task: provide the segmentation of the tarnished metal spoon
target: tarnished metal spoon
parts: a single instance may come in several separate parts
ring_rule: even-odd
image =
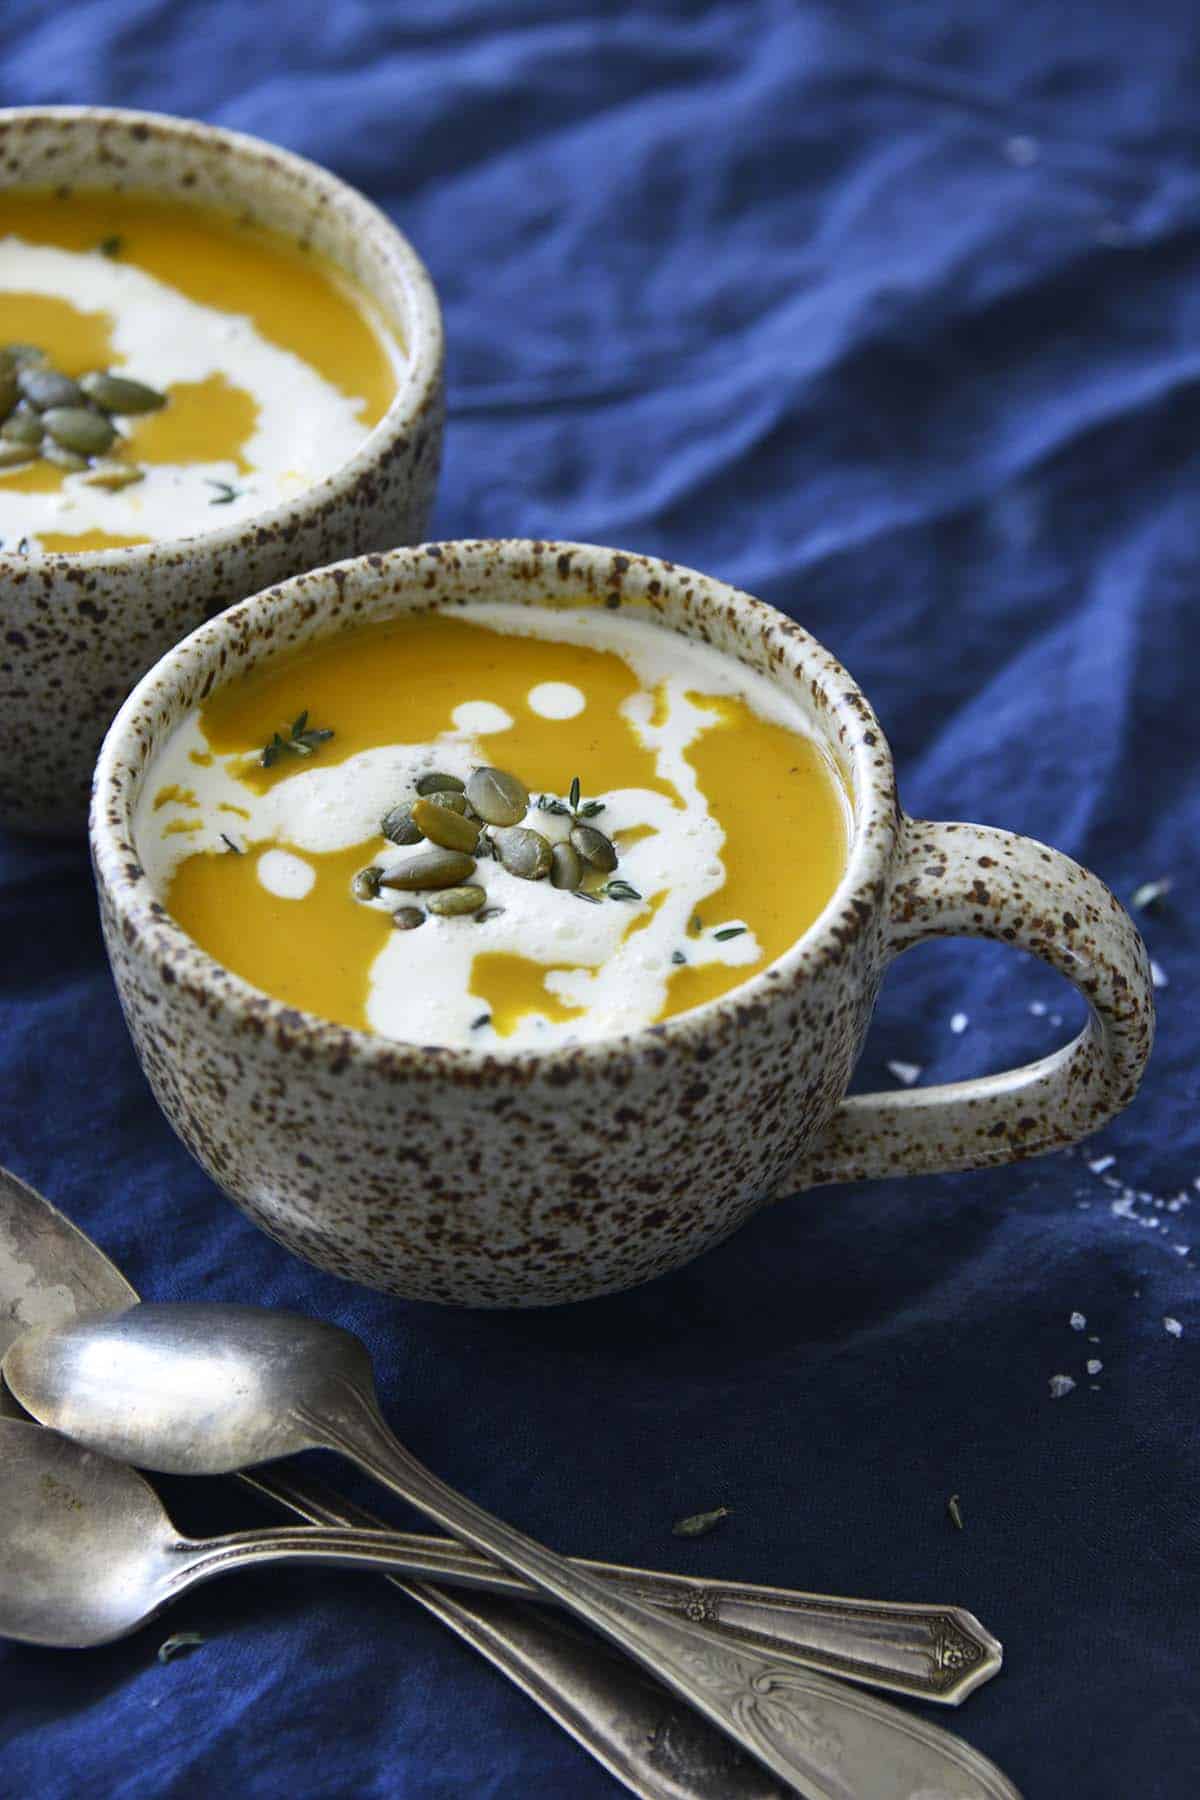
[[[8,1350],[3,1371],[17,1399],[39,1419],[84,1445],[125,1461],[177,1474],[223,1474],[316,1447],[337,1450],[482,1554],[508,1567],[615,1644],[808,1800],[907,1800],[921,1789],[955,1782],[956,1800],[1010,1799],[1015,1791],[1003,1776],[957,1740],[838,1683],[742,1646],[732,1647],[702,1627],[657,1613],[494,1518],[435,1476],[396,1439],[382,1418],[366,1348],[348,1332],[299,1315],[245,1306],[146,1306],[25,1334]]]
[[[896,1603],[805,1593],[761,1585],[693,1578],[591,1561],[583,1566],[624,1587],[630,1596],[681,1616],[699,1619],[728,1639],[819,1670],[924,1700],[955,1704],[1000,1670],[1002,1647],[971,1613],[961,1607]],[[57,1324],[87,1312],[125,1310],[138,1296],[98,1247],[35,1191],[0,1168],[0,1357],[23,1330],[39,1324]],[[423,1579],[468,1583],[500,1596],[529,1597],[530,1585],[451,1539],[405,1534],[414,1572]],[[277,1469],[241,1476],[243,1484],[313,1523],[379,1526],[380,1521],[316,1483]],[[519,1664],[538,1697],[556,1697],[561,1672],[554,1666],[560,1631],[541,1609],[525,1612]],[[484,1652],[494,1657],[500,1616],[482,1600],[435,1595],[426,1587],[416,1596],[461,1631],[464,1608],[484,1629]],[[547,1624],[547,1668],[526,1669],[541,1623]],[[0,1413],[27,1417],[0,1380]],[[564,1705],[574,1720],[579,1703],[573,1681]],[[572,1667],[581,1641],[574,1631],[568,1635]],[[506,1630],[517,1620],[518,1608],[502,1609]],[[606,1701],[602,1717],[620,1716]]]
[[[388,1577],[391,1583],[453,1630],[525,1692],[640,1800],[776,1800],[783,1791],[763,1769],[632,1663],[545,1608]],[[640,1578],[640,1597],[705,1620],[760,1645],[869,1680],[920,1696],[956,1701],[1000,1668],[1000,1647],[971,1614],[954,1607],[902,1606],[618,1569],[596,1564],[598,1574]],[[38,1192],[0,1167],[0,1355],[26,1329],[99,1310],[120,1310],[137,1299],[136,1292],[99,1248]],[[378,1519],[312,1480],[295,1477],[281,1467],[239,1477],[241,1482],[312,1522],[377,1526]],[[486,1568],[469,1550],[448,1540],[408,1535],[414,1555],[448,1554]],[[0,1406],[26,1418],[0,1381]]]

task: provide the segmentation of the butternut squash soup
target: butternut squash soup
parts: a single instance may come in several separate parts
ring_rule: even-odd
[[[262,513],[324,478],[353,455],[395,395],[404,350],[370,301],[324,258],[260,224],[153,196],[80,190],[0,192],[0,546],[37,551],[78,551],[189,536]]]
[[[824,908],[844,871],[849,823],[843,787],[798,704],[763,676],[645,619],[596,607],[558,610],[481,603],[353,630],[222,689],[180,725],[149,772],[135,824],[140,856],[169,911],[221,963],[282,1001],[352,1026],[413,1043],[524,1048],[597,1039],[645,1027],[729,991],[789,948]]]

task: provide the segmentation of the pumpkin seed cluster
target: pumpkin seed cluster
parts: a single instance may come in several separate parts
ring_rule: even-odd
[[[494,859],[519,880],[549,880],[553,887],[596,905],[606,898],[635,901],[642,897],[628,882],[610,878],[618,866],[618,852],[608,836],[587,821],[603,810],[602,802],[581,802],[579,778],[572,780],[568,801],[541,794],[537,809],[572,817],[567,840],[555,842],[522,823],[531,806],[529,790],[516,775],[490,766],[477,767],[466,780],[434,770],[416,782],[414,795],[391,808],[380,823],[383,837],[401,848],[427,842],[429,849],[390,867],[374,864],[356,873],[351,890],[358,901],[376,900],[384,890],[425,894],[424,909],[406,904],[393,913],[393,925],[407,931],[423,923],[426,915],[487,919],[503,909],[488,906],[485,888],[470,880],[480,859]]]
[[[40,459],[64,470],[82,472],[87,484],[115,491],[143,479],[143,469],[108,454],[122,440],[113,419],[161,410],[167,397],[137,380],[103,371],[88,372],[76,380],[55,369],[46,353],[35,345],[16,343],[0,346],[0,472]]]

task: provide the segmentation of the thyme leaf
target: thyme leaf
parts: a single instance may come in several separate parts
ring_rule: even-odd
[[[286,752],[304,758],[312,756],[322,744],[333,738],[335,734],[331,729],[308,726],[308,712],[306,708],[294,719],[286,737],[277,730],[261,752],[260,761],[262,767],[271,768]]]
[[[706,1535],[714,1529],[726,1518],[732,1515],[732,1509],[722,1505],[714,1509],[679,1519],[672,1527],[672,1534],[681,1537],[697,1537]]]
[[[536,804],[538,810],[561,816],[572,816],[577,819],[591,819],[605,809],[605,803],[595,800],[583,801],[581,797],[581,785],[579,776],[574,776],[570,784],[568,797],[566,801],[546,793],[539,795]]]
[[[204,477],[205,484],[217,490],[209,504],[213,506],[230,504],[237,498],[241,497],[246,490],[238,488],[227,482]]]
[[[950,1496],[947,1502],[947,1511],[950,1518],[957,1530],[961,1531],[965,1529],[959,1501],[959,1496],[956,1492]]]
[[[748,928],[742,926],[730,926],[717,931],[713,935],[715,941],[724,942],[744,934]]]
[[[226,833],[223,832],[219,835],[226,846],[228,851],[240,856],[243,852]]]
[[[614,879],[609,881],[604,885],[603,892],[611,899],[624,901],[641,901],[642,895],[629,883],[621,879]]]

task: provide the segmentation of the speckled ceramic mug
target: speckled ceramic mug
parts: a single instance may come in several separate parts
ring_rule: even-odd
[[[664,562],[582,545],[495,541],[422,546],[303,575],[231,609],[171,650],[130,696],[108,735],[96,771],[91,832],[105,936],[125,1014],[154,1093],[179,1135],[216,1182],[266,1231],[319,1266],[386,1291],[469,1306],[537,1305],[584,1298],[651,1279],[726,1237],[762,1203],[820,1183],[996,1165],[1072,1143],[1101,1124],[1133,1097],[1152,1045],[1153,1003],[1145,949],[1128,916],[1097,878],[1047,846],[991,827],[912,821],[899,810],[890,751],[870,706],[831,654],[779,612],[719,582]],[[723,997],[641,1032],[578,1046],[507,1053],[405,1045],[345,1028],[283,1006],[212,961],[163,910],[142,869],[131,826],[147,770],[172,729],[212,688],[364,622],[486,599],[536,606],[547,598],[632,608],[761,672],[798,699],[848,781],[854,822],[845,874],[820,918],[782,958]],[[1029,1066],[955,1085],[845,1098],[883,974],[892,957],[921,940],[951,934],[993,938],[1032,952],[1070,978],[1089,1001],[1089,1022],[1072,1044]]]
[[[373,205],[323,169],[261,140],[196,122],[123,110],[55,107],[0,110],[0,181],[6,187],[70,186],[150,192],[251,216],[317,249],[367,293],[397,330],[408,352],[406,371],[391,406],[354,455],[324,481],[253,519],[188,538],[89,552],[26,555],[0,545],[0,826],[47,832],[82,830],[95,757],[106,727],[133,683],[171,646],[209,615],[271,582],[346,556],[414,542],[426,532],[439,468],[443,417],[442,334],[439,306],[428,274],[407,241]]]

